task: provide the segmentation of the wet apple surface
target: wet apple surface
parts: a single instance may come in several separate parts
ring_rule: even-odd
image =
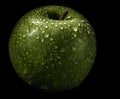
[[[81,84],[90,71],[93,65],[95,59],[96,51],[96,43],[95,34],[92,27],[91,26],[86,18],[85,18],[79,13],[69,8],[61,6],[46,6],[34,9],[23,16],[17,23],[14,28],[10,37],[9,44],[9,53],[13,67],[17,74],[26,82],[30,85],[38,89],[40,89],[44,90],[48,92],[54,92],[68,90],[73,88],[76,87]]]

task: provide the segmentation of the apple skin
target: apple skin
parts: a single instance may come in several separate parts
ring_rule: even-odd
[[[9,53],[12,64],[14,68],[14,69],[21,79],[26,82],[30,85],[38,89],[48,92],[55,92],[68,90],[76,87],[80,85],[90,71],[93,65],[95,59],[96,53],[96,43],[95,34],[92,27],[91,26],[86,18],[85,18],[79,13],[75,11],[70,8],[61,6],[45,6],[43,7],[37,8],[29,12],[22,17],[17,23],[14,28],[10,37],[9,44]],[[68,13],[65,17],[64,19],[60,20],[60,16],[66,11],[68,11]]]

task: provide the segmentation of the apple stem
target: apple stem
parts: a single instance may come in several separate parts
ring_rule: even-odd
[[[68,13],[68,11],[65,11],[61,16],[59,20],[64,20],[65,17]]]

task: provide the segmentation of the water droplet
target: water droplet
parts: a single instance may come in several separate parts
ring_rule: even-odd
[[[57,55],[57,59],[60,59],[62,57],[58,56]]]
[[[39,36],[37,36],[36,39],[39,39]]]
[[[45,33],[44,29],[42,32],[43,33]]]
[[[48,38],[49,36],[49,34],[46,34],[45,37]]]
[[[50,64],[53,66],[54,66],[54,63]]]
[[[77,36],[74,32],[73,35],[75,38]]]
[[[73,59],[71,58],[73,57],[69,57],[69,60]]]
[[[45,89],[45,90],[49,88],[45,85],[43,85],[42,84],[41,89]]]
[[[79,62],[77,61],[73,64],[77,64]]]
[[[63,48],[62,47],[60,51],[61,53],[65,52],[65,49]]]
[[[53,38],[50,38],[50,41],[53,41]]]
[[[78,31],[77,27],[73,27],[73,29],[76,33]]]
[[[25,74],[27,74],[27,69],[24,69],[23,72]]]
[[[85,22],[85,20],[81,20],[81,22]]]
[[[78,39],[78,42],[81,43],[83,41],[80,39]]]
[[[78,26],[80,26],[80,23],[78,23]]]
[[[55,46],[55,50],[56,49],[59,47]]]
[[[52,56],[51,58],[50,56],[50,60],[53,60]]]
[[[71,50],[76,51],[76,48],[74,47],[71,48],[73,49]]]
[[[70,19],[71,17],[72,16],[68,16],[67,19]]]
[[[62,27],[59,29],[63,30],[65,28]]]
[[[42,42],[44,42],[44,39],[41,39]]]
[[[57,63],[60,65],[63,63],[60,61]]]
[[[64,36],[62,34],[62,39],[64,39]]]
[[[23,36],[24,37],[26,37],[25,33]]]
[[[90,31],[88,31],[88,34],[90,34]]]
[[[41,65],[45,65],[43,61],[41,64]]]
[[[26,56],[27,55],[30,53],[26,52]]]
[[[44,24],[40,23],[41,26]]]
[[[26,30],[27,34],[29,32],[29,28],[27,28]]]
[[[43,19],[44,22],[47,20]]]
[[[54,25],[54,23],[51,23],[51,25]]]
[[[48,24],[48,21],[45,22]]]
[[[63,23],[65,25],[68,23],[65,23],[67,22]]]
[[[66,25],[69,27],[70,29],[70,25]]]
[[[62,25],[61,21],[59,24]]]
[[[45,26],[46,30],[48,27],[49,26]]]
[[[57,27],[56,23],[55,26],[56,27]]]

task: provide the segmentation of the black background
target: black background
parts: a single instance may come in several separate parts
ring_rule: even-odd
[[[108,16],[111,12],[109,13],[110,2],[105,3],[104,0],[67,0],[58,0],[60,1],[54,0],[55,1],[49,0],[21,0],[9,1],[9,2],[4,0],[4,1],[1,0],[1,10],[0,21],[2,26],[1,27],[2,32],[0,34],[0,50],[1,48],[0,63],[0,89],[2,93],[0,93],[2,97],[10,96],[16,97],[16,98],[21,96],[22,97],[26,96],[27,97],[40,97],[38,98],[45,97],[51,97],[55,96],[60,97],[64,97],[64,96],[77,98],[78,97],[86,97],[86,96],[90,98],[93,97],[98,97],[97,95],[107,94],[105,92],[107,88],[108,84],[105,83],[108,78],[109,77],[105,75],[107,66],[109,65],[107,58],[109,54],[108,50],[106,49],[109,45],[109,39],[110,38],[111,34],[108,32],[107,27],[110,22]],[[84,15],[89,21],[93,27],[96,35],[97,45],[97,54],[95,62],[93,67],[90,73],[86,78],[82,84],[78,87],[72,90],[61,93],[52,93],[52,94],[39,91],[32,88],[22,81],[21,80],[14,71],[9,58],[8,51],[8,41],[12,30],[17,21],[26,13],[31,10],[37,7],[43,6],[46,5],[60,5],[70,7]],[[109,37],[108,39],[108,33],[109,33]]]

